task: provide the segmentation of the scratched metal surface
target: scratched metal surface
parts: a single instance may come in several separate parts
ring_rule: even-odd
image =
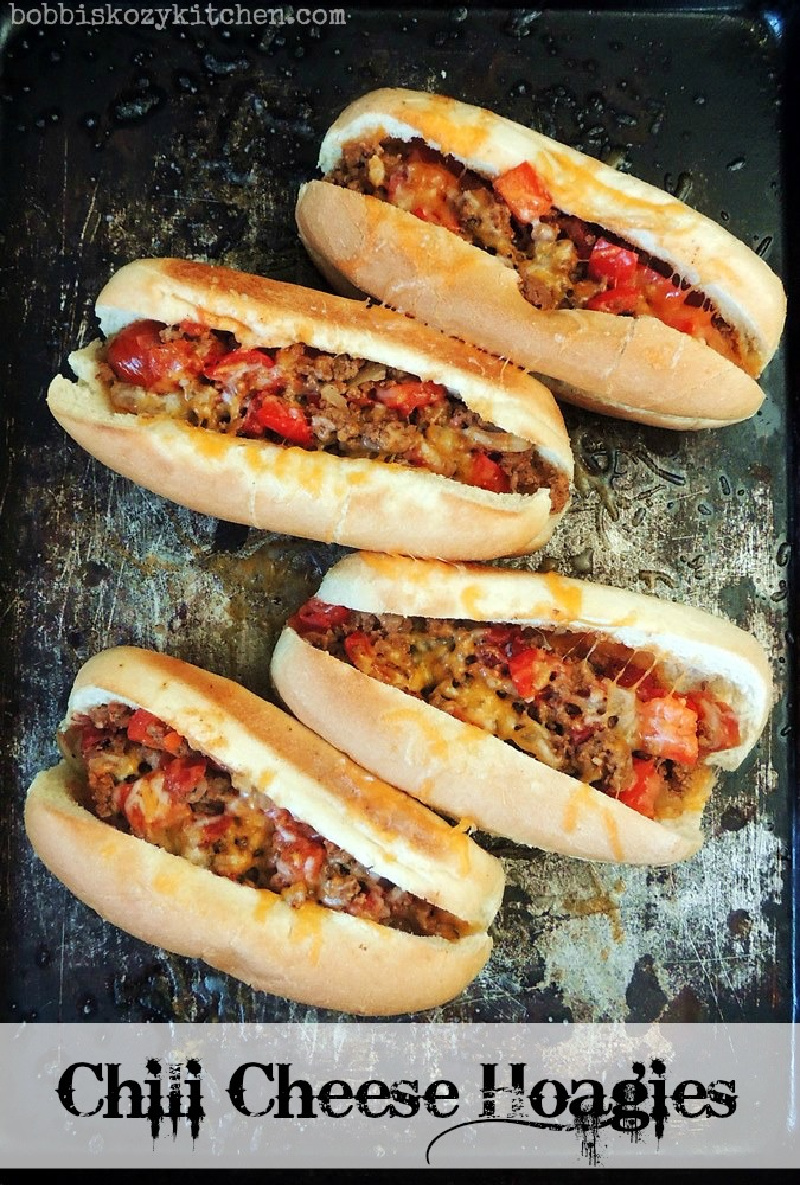
[[[61,887],[32,856],[21,827],[24,792],[33,775],[56,759],[53,735],[78,665],[99,648],[127,641],[159,648],[233,677],[268,697],[268,656],[282,624],[340,553],[334,548],[235,527],[177,508],[110,473],[67,440],[45,411],[43,392],[71,348],[93,336],[92,300],[112,268],[147,254],[191,255],[322,287],[294,234],[292,212],[297,186],[314,171],[318,141],[333,116],[357,94],[381,84],[441,89],[507,114],[680,193],[782,267],[779,115],[781,35],[779,23],[733,15],[480,12],[456,9],[407,13],[350,11],[345,27],[217,30],[66,29],[18,32],[5,44],[2,115],[3,321],[3,627],[2,914],[3,1020],[284,1020],[334,1016],[257,993],[201,965],[154,949],[105,924]],[[768,369],[764,409],[745,425],[697,436],[647,429],[565,409],[579,468],[572,510],[546,552],[520,562],[665,595],[726,614],[758,636],[772,654],[780,697],[763,740],[740,772],[722,778],[706,815],[707,844],[693,861],[662,871],[592,866],[485,840],[505,860],[509,885],[489,966],[458,1000],[429,1014],[432,1020],[766,1020],[790,1017],[790,933],[786,673],[788,563],[785,370],[782,352]]]

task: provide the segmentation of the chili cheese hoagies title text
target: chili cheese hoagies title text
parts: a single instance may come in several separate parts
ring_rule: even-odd
[[[736,1113],[736,1080],[720,1079],[705,1083],[692,1078],[671,1083],[666,1062],[655,1058],[648,1063],[633,1061],[630,1076],[611,1083],[592,1078],[542,1078],[525,1062],[482,1061],[476,1068],[476,1086],[466,1087],[444,1077],[427,1082],[413,1076],[388,1082],[376,1077],[356,1082],[336,1077],[317,1084],[290,1062],[245,1061],[232,1072],[223,1093],[237,1113],[253,1121],[331,1119],[413,1120],[423,1114],[443,1124],[429,1146],[457,1128],[484,1122],[521,1124],[540,1129],[582,1131],[601,1128],[638,1137],[648,1130],[660,1141],[671,1114],[687,1119],[724,1119]],[[176,1137],[182,1120],[188,1125],[193,1140],[198,1140],[205,1115],[202,1065],[197,1058],[175,1063],[148,1058],[145,1077],[128,1076],[120,1062],[75,1061],[61,1073],[56,1092],[62,1107],[75,1118],[145,1119],[155,1140],[167,1125]]]

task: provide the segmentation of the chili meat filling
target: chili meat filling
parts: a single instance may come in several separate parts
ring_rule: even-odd
[[[700,290],[692,287],[664,263],[600,227],[558,210],[532,166],[526,162],[490,181],[452,157],[431,149],[421,140],[384,140],[344,145],[342,160],[325,180],[388,202],[428,222],[442,226],[514,267],[520,276],[522,293],[531,304],[542,310],[586,309],[633,316],[649,315],[700,340],[751,374],[759,373],[758,359]]]
[[[298,343],[284,348],[242,348],[233,336],[188,321],[172,327],[156,321],[140,319],[109,338],[101,358],[99,374],[115,411],[176,418],[227,435],[265,440],[351,458],[365,458],[423,469],[491,492],[531,494],[542,488],[550,489],[552,513],[558,513],[568,501],[569,476],[547,460],[528,442],[485,421],[443,385],[421,379],[401,370],[348,355],[332,355]]]
[[[61,738],[66,750],[85,768],[85,808],[113,826],[228,879],[278,894],[293,908],[308,902],[415,934],[457,940],[466,930],[460,920],[371,872],[349,854],[261,794],[240,794],[233,786],[228,772],[189,746],[186,740],[150,713],[113,702],[76,716]]]
[[[376,678],[499,737],[552,768],[587,783],[652,819],[674,818],[688,810],[700,810],[707,794],[708,778],[695,776],[699,763],[711,753],[736,746],[741,739],[733,710],[702,683],[680,694],[654,656],[589,634],[543,628],[365,614],[312,599],[289,622],[306,641]]]

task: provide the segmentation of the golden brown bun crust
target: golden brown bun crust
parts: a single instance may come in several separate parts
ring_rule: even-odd
[[[212,757],[229,771],[237,789],[260,791],[387,879],[448,910],[475,928],[485,929],[497,912],[505,885],[501,863],[394,788],[372,776],[284,712],[231,681],[169,656],[132,647],[119,647],[97,654],[80,669],[69,700],[68,717],[114,697],[146,708],[185,737],[194,748]]]
[[[333,286],[368,294],[451,335],[477,345],[541,376],[561,398],[601,413],[647,424],[685,430],[716,427],[746,419],[757,411],[765,396],[755,380],[709,347],[651,317],[632,318],[585,310],[538,311],[522,296],[516,271],[441,227],[429,224],[380,200],[319,180],[302,187],[296,208],[296,220],[302,241]]]
[[[762,369],[776,350],[786,315],[786,297],[780,280],[761,257],[719,225],[664,191],[623,173],[543,135],[486,110],[441,95],[387,88],[363,96],[343,111],[326,134],[320,152],[320,166],[325,173],[337,162],[343,144],[381,134],[406,140],[417,137],[491,178],[526,161],[531,162],[558,209],[599,225],[669,263],[688,281],[704,290],[726,318],[755,345]]]
[[[435,939],[422,939],[308,904],[295,911],[272,893],[236,884],[144,842],[121,833],[94,818],[73,800],[68,767],[63,764],[38,776],[30,788],[25,807],[25,825],[33,847],[48,868],[81,899],[103,917],[141,939],[184,956],[201,959],[257,989],[326,1008],[367,1015],[390,1015],[433,1007],[456,995],[476,976],[490,955],[491,941],[486,934],[474,934],[454,944]]]
[[[664,865],[691,855],[702,843],[699,812],[687,813],[675,822],[656,823],[595,790],[553,770],[484,732],[370,677],[307,644],[287,626],[274,652],[271,673],[275,686],[287,706],[310,727],[374,771],[445,814],[471,819],[481,829],[541,848],[587,859]],[[709,763],[735,769],[761,734],[773,697],[767,657],[754,639],[730,623],[689,607],[551,574],[542,576],[506,570],[408,561],[380,556],[354,555],[333,566],[317,592],[322,600],[366,612],[491,621],[507,621],[595,631],[655,654],[677,679],[704,680],[726,697],[737,714],[742,732],[742,745],[712,757]],[[704,780],[709,788],[714,775],[709,767]]]
[[[80,445],[110,467],[155,492],[198,511],[228,520],[349,546],[443,558],[487,559],[534,550],[548,540],[561,515],[552,515],[548,490],[531,495],[494,494],[420,470],[225,436],[169,419],[115,413],[97,376],[97,344],[70,356],[79,383],[56,377],[47,395],[53,416]],[[98,298],[98,312],[111,330],[141,315],[175,323],[186,317],[235,333],[243,345],[305,343],[320,349],[383,361],[448,385],[486,419],[528,439],[570,478],[574,467],[564,421],[549,391],[518,369],[392,312],[217,267],[177,260],[148,260],[130,264],[115,275]]]

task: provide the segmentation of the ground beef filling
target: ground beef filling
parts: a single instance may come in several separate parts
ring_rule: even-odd
[[[186,740],[148,712],[112,702],[75,717],[63,736],[64,747],[86,768],[85,806],[97,817],[120,829],[233,881],[274,892],[295,908],[309,902],[418,935],[458,939],[466,928],[457,918],[372,873],[354,858],[262,794],[242,795],[233,787],[229,773],[190,747]]]
[[[750,373],[758,373],[758,361],[741,336],[722,318],[702,292],[675,276],[671,266],[641,251],[596,224],[588,223],[551,205],[549,196],[530,207],[531,218],[523,218],[525,194],[519,204],[515,203],[520,181],[504,187],[502,177],[493,181],[467,168],[457,159],[432,150],[420,140],[403,141],[388,139],[345,145],[340,163],[324,178],[330,182],[388,202],[430,222],[444,226],[473,245],[495,255],[518,271],[524,297],[538,309],[593,309],[621,315],[651,315],[699,339]],[[536,185],[534,170],[528,168],[527,183]],[[547,194],[540,188],[534,196]]]
[[[331,355],[301,344],[275,349],[242,349],[234,337],[188,321],[169,327],[156,321],[135,321],[107,341],[98,373],[115,411],[173,417],[220,433],[280,443],[352,458],[365,458],[427,470],[463,483],[495,492],[530,494],[549,488],[553,513],[563,510],[569,495],[569,476],[547,460],[528,442],[485,421],[445,387],[388,366],[345,355]]]
[[[312,599],[289,622],[305,640],[374,677],[497,736],[557,770],[572,776],[658,820],[701,808],[710,787],[707,772],[698,764],[708,753],[740,743],[734,713],[703,684],[679,693],[653,656],[587,634],[484,623],[363,614]]]

